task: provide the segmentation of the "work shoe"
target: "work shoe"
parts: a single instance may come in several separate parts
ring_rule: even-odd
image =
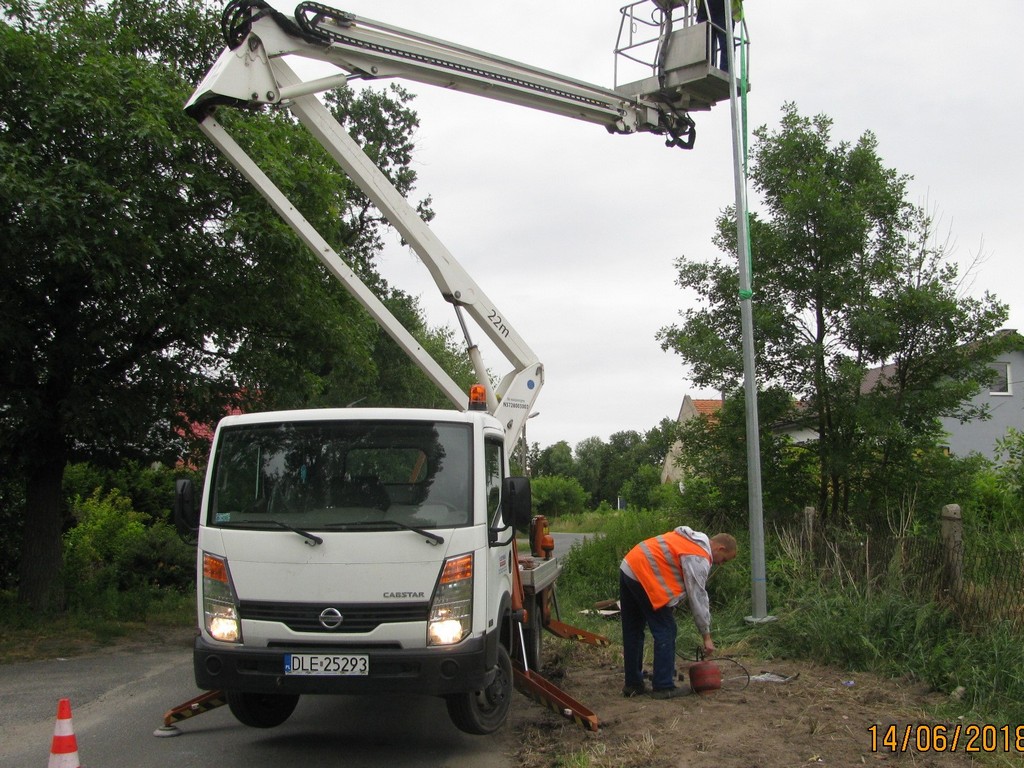
[[[622,694],[626,699],[645,694],[647,690],[645,685],[642,683],[638,685],[625,685],[622,690]]]
[[[674,688],[660,689],[656,689],[651,692],[651,698],[659,700],[675,698],[684,694],[683,689],[678,687],[672,687]]]

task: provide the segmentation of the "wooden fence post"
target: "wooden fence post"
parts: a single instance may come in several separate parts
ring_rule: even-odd
[[[963,538],[961,508],[956,504],[948,504],[943,507],[941,515],[941,535],[945,551],[947,586],[955,597],[961,594],[963,586]]]

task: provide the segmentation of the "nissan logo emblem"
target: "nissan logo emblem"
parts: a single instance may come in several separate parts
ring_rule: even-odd
[[[343,615],[335,608],[331,607],[323,610],[319,616],[319,623],[325,628],[331,630],[338,628],[343,623]]]

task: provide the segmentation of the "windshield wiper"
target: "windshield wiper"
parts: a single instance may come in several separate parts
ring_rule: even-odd
[[[427,539],[429,543],[435,546],[445,543],[445,539],[440,535],[416,526],[409,525],[393,519],[384,519],[371,521],[355,521],[343,523],[330,523],[324,528],[337,529],[355,528],[381,530],[392,527],[417,533]]]
[[[323,540],[321,537],[302,529],[290,525],[275,519],[263,518],[256,520],[250,520],[222,523],[217,527],[231,527],[242,528],[252,526],[258,527],[268,525],[275,525],[279,527],[293,532],[305,538],[307,545],[314,546],[322,544]]]
[[[315,534],[274,519],[270,519],[266,522],[277,525],[282,528],[289,530],[305,538],[308,545],[313,546],[319,545],[323,543],[323,539]]]

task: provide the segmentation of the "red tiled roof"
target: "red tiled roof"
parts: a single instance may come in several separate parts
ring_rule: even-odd
[[[722,401],[719,399],[693,399],[692,402],[698,413],[702,415],[713,415],[722,409]]]

